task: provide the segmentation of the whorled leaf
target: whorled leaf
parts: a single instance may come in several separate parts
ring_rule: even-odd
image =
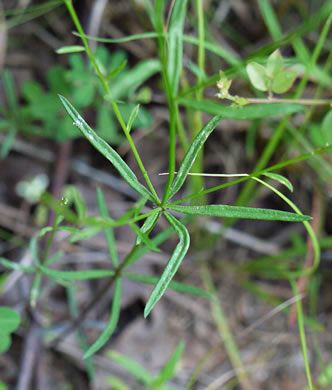
[[[153,290],[151,295],[146,304],[144,312],[144,317],[147,317],[155,305],[160,299],[166,290],[168,286],[180,265],[189,248],[190,242],[190,237],[186,227],[173,216],[167,212],[165,212],[165,216],[170,224],[176,232],[180,240],[170,258],[158,282]]]
[[[169,208],[175,211],[181,212],[185,214],[213,216],[227,218],[234,218],[266,220],[278,221],[297,222],[309,221],[312,217],[289,212],[281,211],[272,209],[254,208],[240,206],[218,205],[194,206],[187,206],[169,205]]]
[[[169,196],[169,199],[173,197],[179,190],[183,184],[197,156],[200,150],[206,141],[208,137],[215,128],[222,118],[221,116],[216,116],[207,123],[197,135],[190,146],[186,154],[176,175],[171,188]]]
[[[118,171],[124,180],[136,191],[143,196],[154,202],[154,198],[152,194],[140,183],[134,173],[124,161],[118,153],[107,143],[95,133],[93,129],[89,126],[67,99],[60,95],[58,95],[67,112],[74,122],[74,124],[97,150],[106,158],[109,160]]]

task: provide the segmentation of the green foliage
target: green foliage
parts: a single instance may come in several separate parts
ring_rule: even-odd
[[[114,145],[118,145],[123,142],[124,138],[119,132],[117,123],[113,114],[104,99],[103,88],[91,65],[84,62],[82,55],[78,54],[69,55],[69,70],[59,66],[55,66],[49,69],[47,76],[47,87],[46,91],[37,81],[30,80],[23,83],[22,88],[22,94],[26,102],[19,105],[15,95],[12,78],[8,72],[3,73],[9,109],[2,105],[2,110],[5,114],[3,119],[0,123],[0,131],[7,131],[7,142],[3,144],[1,153],[4,157],[9,151],[18,131],[28,134],[37,135],[54,139],[59,142],[63,142],[68,139],[79,137],[81,133],[73,127],[69,117],[63,113],[63,108],[57,98],[57,94],[62,94],[70,97],[76,106],[85,109],[93,105],[96,111],[96,126],[97,132]],[[97,60],[108,79],[113,91],[113,99],[125,99],[128,101],[121,103],[121,111],[125,120],[129,122],[131,128],[143,127],[150,128],[152,121],[151,116],[143,106],[138,112],[136,104],[129,100],[136,100],[135,95],[138,88],[150,77],[160,70],[159,62],[155,60],[144,60],[131,70],[126,68],[127,59],[124,52],[115,52],[111,57],[106,48],[99,47],[95,54]],[[78,50],[82,46],[62,48],[61,53],[72,53]]]
[[[147,390],[173,390],[175,389],[167,384],[175,374],[175,372],[184,351],[185,346],[184,342],[180,342],[157,376],[153,376],[143,367],[135,361],[115,351],[108,351],[108,356],[114,361],[125,369],[140,382],[144,385]],[[110,388],[120,389],[126,389],[124,384],[113,377],[110,377],[108,382],[112,386],[116,386]]]
[[[264,91],[268,91],[269,95],[273,92],[280,94],[288,91],[292,86],[297,76],[296,72],[291,70],[287,70],[283,68],[283,59],[278,49],[268,57],[266,67],[256,62],[250,62],[246,67],[247,72],[250,80],[254,87],[259,90]]]
[[[11,334],[19,327],[21,319],[18,313],[14,310],[9,307],[2,306],[0,309],[0,354],[4,353],[10,348],[11,342]]]

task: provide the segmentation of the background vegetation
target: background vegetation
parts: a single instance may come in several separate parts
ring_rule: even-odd
[[[332,236],[331,215],[331,85],[331,41],[332,1],[208,0],[102,1],[12,1],[1,2],[0,35],[1,96],[0,113],[0,241],[1,290],[0,325],[0,389],[268,389],[331,389],[330,312],[329,291]]]

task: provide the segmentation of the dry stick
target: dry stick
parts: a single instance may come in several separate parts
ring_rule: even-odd
[[[316,235],[318,235],[320,226],[321,218],[320,219],[322,204],[320,196],[317,188],[315,187],[313,195],[313,199],[312,214],[313,218],[311,224],[312,228]],[[313,264],[314,258],[314,251],[312,241],[309,236],[307,239],[307,251],[305,263],[303,269],[304,270],[311,268]],[[304,275],[300,277],[297,283],[297,290],[299,294],[303,294],[307,285],[309,279],[309,275]],[[288,319],[288,326],[291,328],[296,323],[297,317],[296,306],[295,302],[291,307],[290,313]]]

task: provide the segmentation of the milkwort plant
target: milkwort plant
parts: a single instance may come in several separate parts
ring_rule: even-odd
[[[328,146],[267,168],[267,156],[252,174],[246,174],[227,183],[211,188],[194,192],[190,195],[177,201],[172,200],[182,187],[197,162],[207,139],[222,120],[226,118],[245,119],[265,118],[276,114],[287,115],[305,110],[303,104],[295,103],[247,104],[240,108],[205,100],[198,94],[197,100],[184,97],[186,92],[179,89],[182,69],[183,40],[187,39],[183,32],[188,0],[174,0],[168,23],[164,21],[165,5],[163,0],[156,0],[153,5],[148,1],[144,2],[155,31],[146,35],[157,38],[161,74],[169,111],[169,165],[165,187],[162,196],[158,196],[137,150],[130,133],[131,128],[139,110],[139,106],[135,106],[126,124],[117,102],[113,97],[111,88],[90,48],[74,9],[71,0],[64,0],[83,43],[80,49],[85,51],[94,67],[105,90],[105,98],[112,109],[129,144],[145,180],[144,185],[139,181],[135,174],[118,153],[88,125],[82,116],[65,96],[59,96],[62,103],[74,125],[82,134],[114,167],[125,182],[138,193],[140,198],[136,205],[115,221],[109,215],[101,189],[97,191],[97,200],[100,212],[99,217],[87,217],[84,203],[76,189],[72,190],[72,198],[76,205],[77,215],[70,211],[65,200],[59,204],[49,198],[43,200],[56,211],[54,226],[43,229],[31,244],[31,250],[35,259],[35,266],[22,268],[23,272],[33,273],[35,277],[31,293],[31,305],[35,305],[39,297],[41,279],[43,275],[61,283],[98,278],[108,278],[107,288],[114,287],[114,291],[109,322],[94,344],[85,351],[84,358],[89,358],[99,350],[108,340],[116,328],[119,317],[122,292],[122,277],[154,285],[153,289],[145,307],[144,314],[146,318],[168,288],[202,296],[211,299],[211,294],[195,287],[172,281],[190,247],[190,237],[185,223],[194,216],[200,215],[234,219],[241,218],[293,222],[303,222],[313,243],[315,258],[312,266],[304,271],[300,269],[285,270],[282,276],[290,280],[293,286],[296,278],[305,274],[311,274],[319,265],[319,245],[309,222],[310,216],[303,215],[297,207],[283,194],[261,178],[263,176],[281,183],[291,190],[291,184],[282,176],[273,172],[288,165],[304,160],[332,149]],[[72,240],[78,240],[86,235],[104,230],[113,267],[107,270],[64,271],[54,270],[49,266],[57,261],[58,254],[49,257],[49,252],[55,232],[60,229],[67,230],[73,233]],[[295,211],[290,212],[268,209],[246,207],[242,205],[180,204],[202,197],[211,192],[248,180],[260,183],[276,193]],[[148,250],[159,251],[159,245],[174,233],[178,236],[178,243],[160,277],[156,278],[144,275],[130,273],[126,270]],[[207,112],[214,115],[211,119],[195,131],[191,142],[186,141],[179,123],[179,104],[200,111]],[[114,229],[127,224],[135,233],[137,238],[130,251],[123,261],[119,262],[114,239]],[[163,215],[171,227],[153,238],[149,238],[151,231]],[[176,172],[175,149],[178,135],[185,150],[184,158]],[[37,239],[50,232],[47,247],[40,257],[37,248]],[[64,219],[74,224],[86,227],[83,231],[75,227],[61,226]],[[302,345],[306,361],[303,323],[299,323]],[[151,202],[154,207],[144,214],[141,211],[146,202]],[[194,92],[203,89],[205,84],[202,80],[193,88]],[[176,218],[171,211],[190,215],[182,219]],[[205,43],[200,35],[197,45],[201,51]],[[9,268],[14,267],[3,258],[1,263]],[[276,90],[269,81],[266,90]],[[68,47],[64,52],[77,51],[77,47],[73,48]],[[307,370],[308,382],[311,389],[310,371]],[[301,303],[297,302],[298,313],[301,314]],[[144,222],[141,228],[136,224],[139,220]],[[268,152],[272,153],[274,149],[270,148]],[[201,58],[200,65],[205,65]]]

